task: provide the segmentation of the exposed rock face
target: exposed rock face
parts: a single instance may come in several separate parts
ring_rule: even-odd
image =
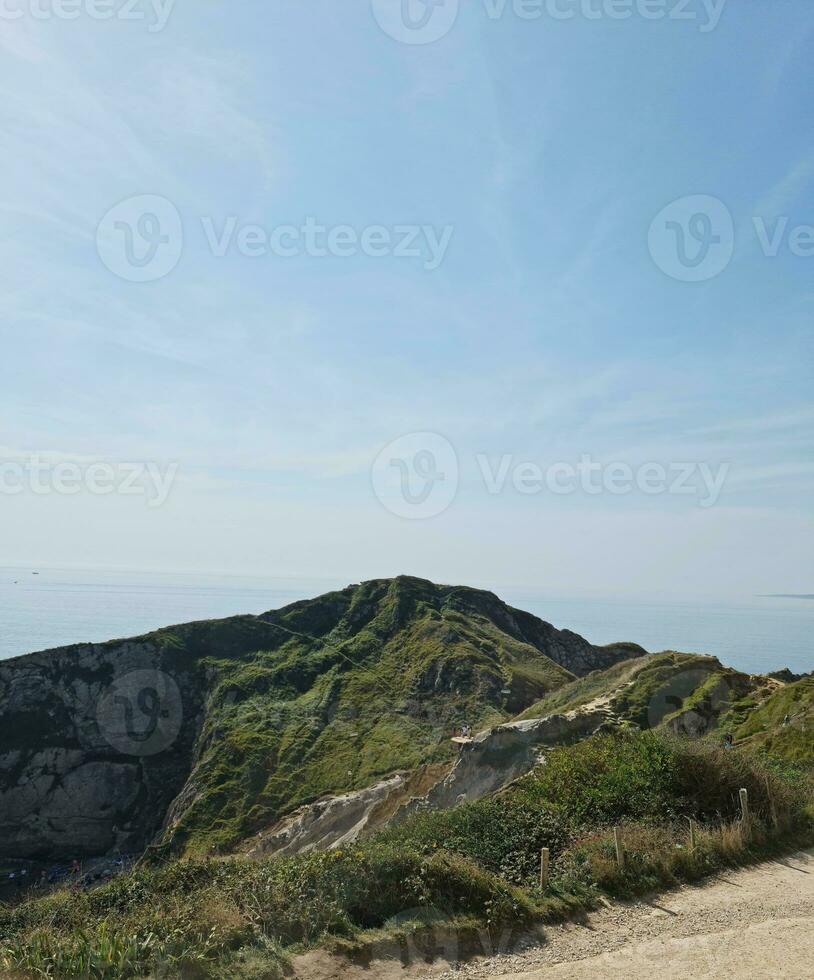
[[[316,848],[323,849],[342,846],[357,839],[370,827],[370,817],[375,808],[396,793],[402,791],[407,781],[407,774],[396,774],[365,789],[329,798],[301,808],[282,820],[256,843],[249,852],[249,856],[256,857],[273,854],[284,855],[305,852]]]
[[[60,859],[138,850],[155,841],[177,850],[227,850],[284,818],[275,848],[285,850],[288,840],[344,839],[381,821],[383,810],[403,802],[396,772],[413,771],[454,757],[448,736],[453,725],[465,722],[481,729],[509,719],[574,677],[643,652],[627,646],[595,648],[584,639],[506,605],[491,593],[400,577],[369,582],[265,614],[171,627],[139,639],[75,646],[0,662],[0,857]],[[329,795],[336,799],[303,811],[303,804]],[[500,783],[497,760],[494,778],[482,780],[484,786]],[[409,786],[416,796],[429,788]]]
[[[82,646],[0,662],[0,853],[6,857],[60,859],[139,850],[157,833],[169,804],[186,780],[200,712],[200,683],[175,663],[169,664],[157,645],[145,642]]]
[[[301,808],[260,836],[248,853],[252,857],[295,854],[312,850],[340,847],[372,833],[389,823],[398,823],[411,814],[426,809],[449,809],[464,802],[471,802],[492,794],[526,773],[541,761],[541,752],[547,746],[569,743],[593,733],[608,722],[608,713],[605,707],[539,719],[508,723],[480,733],[468,744],[464,744],[450,771],[435,782],[424,795],[404,799],[412,781],[407,774],[399,773],[364,790],[328,798]]]
[[[247,856],[255,858],[272,855],[289,855],[313,850],[340,847],[372,833],[388,824],[403,804],[417,794],[424,793],[448,774],[452,763],[443,763],[421,767],[413,772],[399,772],[362,790],[325,798],[300,808],[264,832],[259,833],[247,852]]]
[[[542,750],[548,746],[566,744],[594,733],[609,719],[604,708],[593,711],[579,711],[537,719],[510,722],[480,733],[469,743],[461,746],[460,755],[447,776],[441,780],[423,797],[412,799],[397,812],[394,822],[398,822],[411,813],[423,809],[447,809],[464,802],[471,802],[492,794],[526,773],[540,762]]]

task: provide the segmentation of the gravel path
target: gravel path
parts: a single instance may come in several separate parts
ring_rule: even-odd
[[[361,966],[319,950],[295,958],[293,976],[297,980],[528,980],[684,980],[688,978],[716,980],[812,980],[814,976],[814,849],[743,870],[726,872],[703,886],[681,888],[648,901],[612,905],[585,918],[584,922],[544,928],[543,943],[535,942],[521,952],[481,958],[459,966],[437,961],[430,967],[415,960],[405,965],[397,955]]]
[[[649,902],[615,905],[589,916],[584,924],[570,924],[546,929],[545,944],[518,954],[484,959],[460,968],[432,974],[435,980],[587,980],[619,978],[671,980],[678,977],[810,980],[814,975],[814,850],[743,870],[724,873],[706,886],[683,888]]]

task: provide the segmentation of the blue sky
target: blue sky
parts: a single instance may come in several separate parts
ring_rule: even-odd
[[[814,11],[806,0],[728,2],[713,25],[701,0],[687,6],[694,19],[629,17],[585,16],[586,0],[570,20],[521,18],[511,4],[494,20],[486,0],[466,0],[449,32],[430,44],[406,44],[388,35],[373,16],[397,0],[242,0],[238,5],[177,0],[160,31],[149,0],[135,6],[144,19],[98,21],[82,0],[77,19],[31,16],[29,0],[6,0],[22,16],[0,24],[2,105],[0,282],[0,460],[148,461],[178,468],[169,498],[158,508],[138,496],[23,492],[0,497],[4,561],[347,578],[410,572],[441,580],[578,592],[716,594],[813,591],[812,338],[814,260],[803,229],[795,255],[788,235],[814,223],[814,72],[810,57]],[[727,466],[726,482],[710,507],[697,494],[519,493],[513,484],[489,494],[477,457],[538,465],[572,464],[586,455],[602,463]],[[449,229],[450,240],[437,269],[416,257],[213,254],[202,221],[220,229],[231,216],[239,227],[324,226]],[[382,448],[409,433],[438,433],[454,450],[460,471],[454,498],[441,513],[417,521],[392,513],[377,495],[371,469]],[[114,205],[146,194],[168,200],[181,218],[183,243],[171,272],[147,283],[119,277],[100,259],[96,231]],[[720,200],[735,230],[731,258],[716,276],[689,283],[660,268],[648,241],[652,222],[672,201],[700,195]],[[762,248],[758,225],[769,238],[782,227],[774,249]]]

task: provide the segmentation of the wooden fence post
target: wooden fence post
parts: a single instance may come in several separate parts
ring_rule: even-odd
[[[749,815],[748,792],[746,788],[741,788],[739,792],[741,815],[744,821],[748,820]]]
[[[766,784],[767,798],[769,803],[770,811],[773,827],[777,828],[779,821],[773,795],[772,793],[768,773],[766,776]]]
[[[696,831],[696,825],[694,820],[691,818],[689,819],[690,841],[690,850],[693,854],[695,851],[697,846]]]
[[[617,825],[614,829],[614,840],[616,851],[617,862],[620,869],[624,868],[625,861],[625,857],[621,839],[619,827]]]
[[[548,847],[544,847],[541,851],[540,874],[540,888],[544,890],[547,886],[549,874],[550,855],[550,851]]]

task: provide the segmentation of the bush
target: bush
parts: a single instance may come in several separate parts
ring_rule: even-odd
[[[676,771],[682,762],[678,743],[650,732],[596,736],[571,746],[554,749],[530,775],[519,781],[509,794],[525,808],[551,807],[568,827],[575,828],[609,824],[633,816],[665,821],[673,819],[682,808],[682,800],[676,797]]]
[[[567,825],[554,810],[545,804],[529,806],[520,798],[504,797],[463,805],[453,810],[418,815],[402,826],[385,832],[380,836],[392,846],[429,854],[443,849],[470,858],[481,866],[515,884],[532,884],[539,874],[539,855],[542,847],[547,847],[557,854],[570,844],[571,836]]]

